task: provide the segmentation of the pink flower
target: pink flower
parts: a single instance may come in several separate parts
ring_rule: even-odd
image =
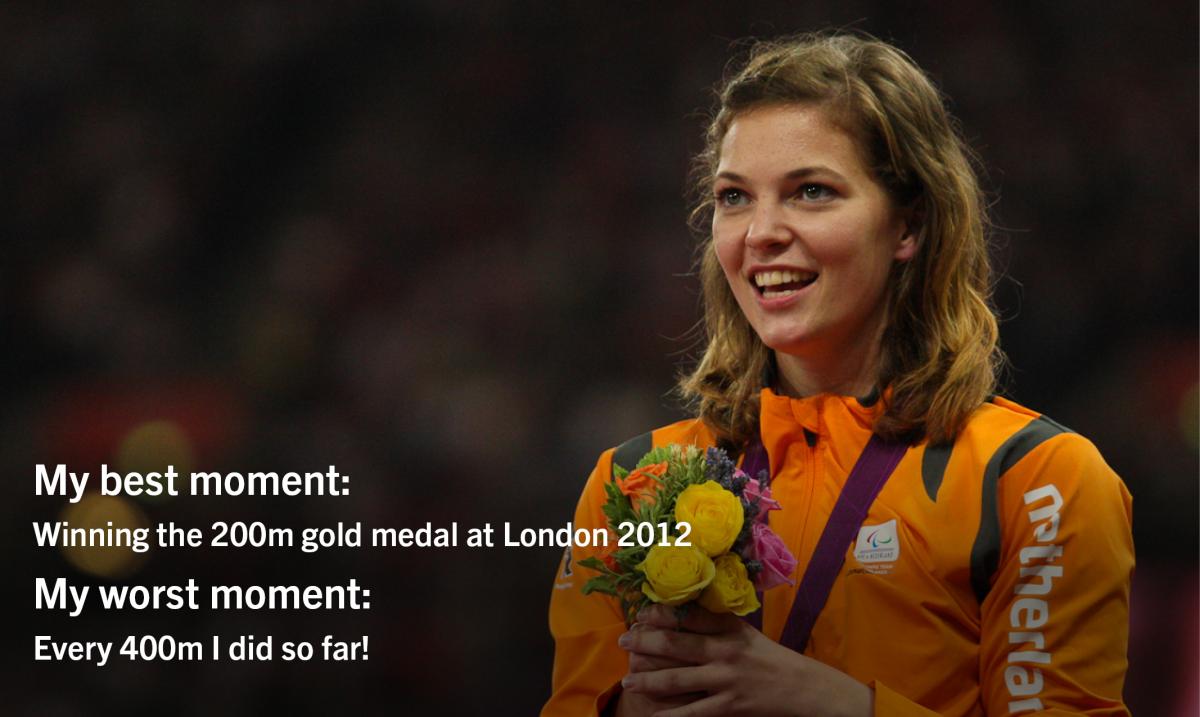
[[[758,512],[755,519],[760,522],[767,522],[768,511],[781,509],[780,504],[772,498],[769,486],[760,486],[758,479],[749,479],[746,484],[743,493],[744,498],[749,502],[758,504]]]
[[[797,562],[781,538],[765,523],[756,522],[751,529],[753,559],[761,563],[762,569],[755,578],[755,587],[764,591],[782,584],[793,585],[793,580],[789,577],[796,568]]]

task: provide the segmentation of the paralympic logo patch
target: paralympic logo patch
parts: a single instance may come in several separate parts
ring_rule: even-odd
[[[554,587],[556,590],[569,589],[573,588],[574,584],[573,577],[574,572],[573,567],[573,557],[570,545],[566,545],[562,560],[561,570],[555,582]]]
[[[863,526],[859,532],[855,547],[855,558],[861,563],[869,563],[892,562],[898,558],[900,550],[897,523],[894,519],[881,524]]]
[[[565,578],[573,576],[573,558],[570,545],[565,547],[563,558],[562,575]]]

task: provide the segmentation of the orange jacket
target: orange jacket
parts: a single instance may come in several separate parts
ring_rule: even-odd
[[[1015,403],[998,398],[978,409],[951,447],[911,446],[875,501],[818,618],[804,653],[874,687],[877,716],[1053,714],[1128,715],[1121,696],[1126,665],[1129,588],[1134,561],[1130,493],[1088,440]],[[784,509],[770,513],[770,523],[798,559],[798,584],[846,477],[868,441],[880,405],[864,406],[854,398],[824,395],[794,400],[763,390],[760,433],[770,460],[773,495]],[[615,643],[625,628],[617,603],[604,595],[583,596],[579,589],[593,573],[573,564],[596,549],[576,548],[565,555],[550,598],[550,628],[556,642],[552,695],[542,717],[598,715],[627,669],[627,655]],[[601,456],[585,487],[574,518],[575,527],[603,527],[604,482],[611,480],[612,449]],[[797,589],[783,585],[764,594],[763,633],[778,641]],[[699,420],[687,420],[651,432],[651,443],[713,445],[713,436]]]

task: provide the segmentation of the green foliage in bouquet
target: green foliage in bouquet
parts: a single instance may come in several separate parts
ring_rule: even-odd
[[[602,507],[612,534],[619,536],[634,533],[638,525],[649,524],[657,541],[665,536],[675,540],[680,534],[674,515],[677,497],[686,487],[707,481],[705,454],[694,446],[672,445],[654,448],[640,460],[632,472],[614,463],[613,470],[614,480],[604,485],[608,502]],[[640,567],[652,546],[634,540],[632,545],[620,547],[600,557],[593,556],[579,561],[579,565],[597,571],[599,575],[590,579],[583,588],[583,594],[598,592],[618,598],[627,622],[631,623],[637,612],[653,601],[641,590],[646,578]],[[633,524],[633,531],[625,524]]]

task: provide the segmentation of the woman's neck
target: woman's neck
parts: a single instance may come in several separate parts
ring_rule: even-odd
[[[838,351],[813,352],[801,355],[775,351],[778,387],[782,394],[794,397],[804,397],[823,393],[859,397],[867,396],[876,388],[881,360],[881,341],[873,340],[859,347],[840,347]]]

